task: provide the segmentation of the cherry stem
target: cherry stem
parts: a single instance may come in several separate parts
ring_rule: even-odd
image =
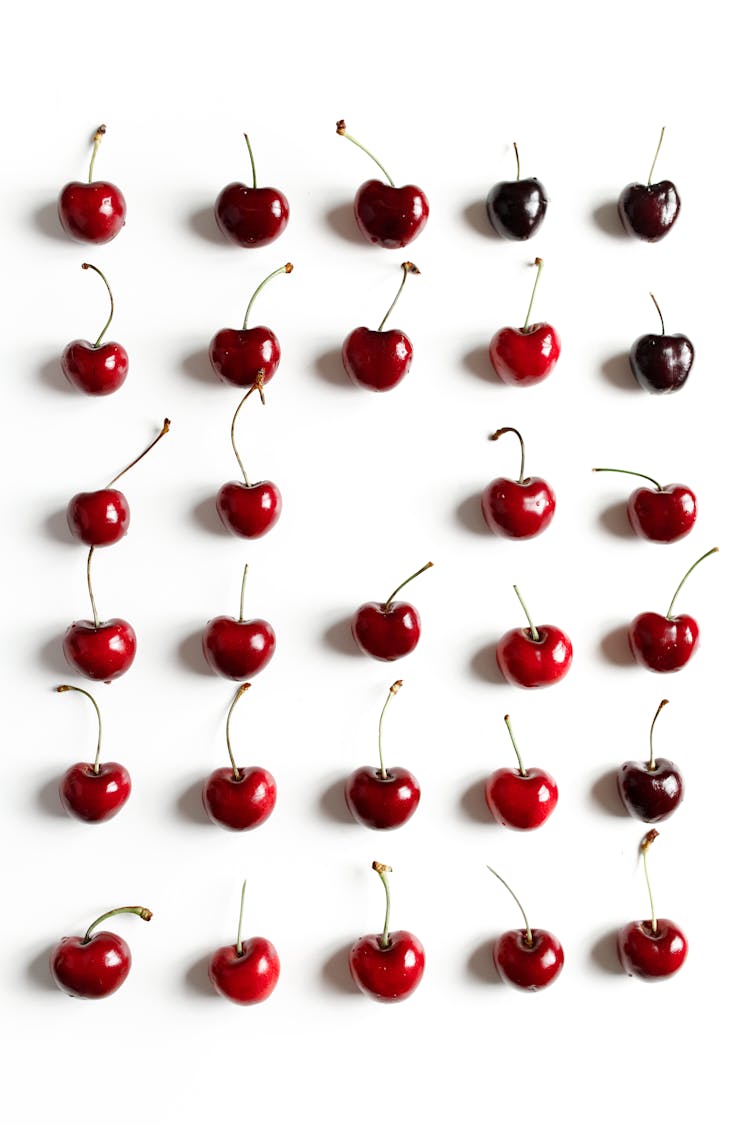
[[[381,777],[384,781],[388,779],[388,775],[384,765],[384,761],[382,747],[382,726],[387,707],[391,699],[400,689],[403,685],[403,680],[397,680],[391,686],[380,716],[378,732],[378,743],[380,763],[380,773]]]
[[[501,436],[507,433],[512,433],[516,435],[519,441],[521,450],[521,458],[520,471],[518,481],[519,484],[523,484],[525,467],[525,448],[523,438],[518,430],[512,427],[503,427],[490,436],[490,440],[494,441],[498,440]]]
[[[126,913],[134,914],[146,921],[150,921],[153,915],[151,910],[145,907],[139,906],[126,906],[108,911],[96,919],[89,927],[82,940],[82,944],[87,944],[91,939],[91,935],[94,928],[107,919],[116,915]]]
[[[660,319],[662,331],[662,335],[665,335],[665,326],[663,316],[659,305],[653,293],[649,293],[650,296],[657,310]]]
[[[252,183],[253,189],[257,189],[257,181],[256,168],[252,149],[248,134],[244,133],[244,138],[246,143],[250,158],[252,168],[253,184]]]
[[[87,581],[93,617],[94,627],[99,629],[100,621],[98,615],[91,582],[91,564],[94,551],[94,547],[91,547],[88,553],[87,564]]]
[[[237,782],[241,779],[239,770],[236,764],[231,745],[230,730],[230,720],[234,709],[239,699],[250,687],[250,683],[246,682],[240,685],[236,692],[228,712],[226,722],[226,738],[227,748],[233,772],[234,778]]]
[[[653,897],[651,885],[648,872],[647,859],[647,852],[653,842],[659,835],[658,830],[652,829],[646,835],[642,841],[640,846],[640,850],[643,857],[644,870],[651,908],[652,924],[652,931],[655,935],[658,929]]]
[[[648,186],[651,186],[655,165],[659,154],[663,139],[665,130],[665,127],[662,127],[659,140],[656,151],[649,174],[648,182]]]
[[[663,699],[660,703],[652,721],[649,738],[650,752],[650,758],[648,764],[648,770],[651,771],[655,770],[655,762],[653,742],[653,736],[654,728],[657,719],[662,710],[669,702],[667,699]]]
[[[357,146],[373,160],[381,170],[386,177],[392,187],[395,187],[395,183],[389,174],[377,158],[366,148],[350,134],[346,130],[346,124],[343,119],[336,122],[336,130],[337,134],[343,136]]]
[[[539,642],[540,636],[538,630],[532,621],[524,601],[516,585],[514,585],[513,588],[525,614],[529,625],[532,639],[535,643]]]
[[[246,563],[244,566],[241,587],[240,605],[239,622],[243,622],[245,620],[244,615],[244,610],[245,592],[247,576],[249,567]]]
[[[288,274],[292,272],[294,268],[292,263],[288,262],[285,265],[277,269],[267,276],[258,286],[253,293],[247,307],[243,323],[243,330],[247,330],[247,323],[252,306],[257,296],[269,281],[273,278],[283,273]]]
[[[682,579],[677,588],[671,602],[666,616],[668,620],[672,620],[672,610],[675,602],[686,580],[696,567],[705,559],[719,550],[719,547],[714,547],[703,555],[691,566]]]
[[[59,685],[55,690],[58,692],[76,691],[87,697],[93,705],[96,712],[98,723],[98,738],[96,752],[93,767],[94,774],[98,774],[100,769],[99,765],[102,737],[102,720],[100,710],[93,696],[85,689],[71,685]]]
[[[109,317],[93,345],[96,348],[100,346],[102,340],[112,321],[114,313],[114,301],[112,291],[108,282],[105,276],[99,268],[90,263],[83,262],[82,265],[82,270],[93,269],[100,277],[103,281],[108,291],[110,302],[110,312]]]
[[[645,474],[638,472],[616,468],[603,467],[591,469],[594,472],[612,472],[635,476],[648,481],[654,485],[658,492],[663,491],[663,487],[653,478]]]
[[[410,582],[430,568],[435,564],[430,561],[399,585],[388,598],[384,608],[387,611],[398,593]]]
[[[537,268],[537,273],[532,291],[525,322],[522,331],[527,333],[533,304],[539,280],[543,266],[543,260],[540,258],[536,258],[534,264]]]
[[[378,331],[382,331],[387,320],[394,308],[400,297],[404,287],[408,273],[420,274],[421,271],[411,261],[402,263],[403,277],[399,288],[393,301],[388,309],[379,326]]]
[[[517,168],[517,181],[520,180],[520,159],[518,149],[516,142],[513,142],[513,146],[515,153]]]
[[[93,148],[89,166],[88,177],[88,182],[91,183],[93,178],[93,172],[94,164],[100,143],[106,132],[106,125],[100,125],[94,135],[93,140]]]
[[[235,411],[232,421],[230,433],[232,447],[240,469],[247,487],[250,487],[250,481],[239,453],[237,447],[235,439],[235,428],[238,416],[242,407],[246,401],[255,390],[259,391],[262,403],[265,405],[265,400],[262,387],[262,371],[260,374],[260,382],[256,382],[246,393],[243,397]]]
[[[522,914],[526,929],[526,934],[524,940],[526,945],[530,948],[533,944],[533,937],[525,911],[520,901],[513,890],[508,884],[491,866],[487,865],[489,871],[496,876],[509,892],[518,906]]]
[[[165,418],[161,431],[159,433],[142,452],[112,479],[106,487],[111,487],[126,473],[142,460],[170,429],[171,424],[169,419]]]
[[[245,897],[247,880],[245,879],[242,886],[240,908],[237,935],[236,950],[238,957],[242,955],[243,951],[241,937],[241,933],[243,918],[245,901]]]
[[[520,773],[522,777],[527,777],[527,772],[524,766],[512,729],[509,715],[504,715],[504,721],[508,731],[518,761]]]
[[[392,868],[384,864],[374,861],[371,868],[376,871],[380,878],[385,890],[386,902],[386,908],[383,932],[378,939],[378,943],[381,949],[387,949],[390,945],[390,936],[389,932],[391,900],[387,873],[391,872]]]

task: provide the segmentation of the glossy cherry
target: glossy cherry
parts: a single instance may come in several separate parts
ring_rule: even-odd
[[[537,178],[520,178],[520,160],[517,145],[514,141],[517,171],[516,181],[502,181],[496,184],[490,189],[487,199],[487,212],[489,220],[494,230],[503,237],[516,241],[525,241],[535,234],[544,219],[549,201],[544,188]]]
[[[655,488],[640,487],[631,494],[627,506],[628,520],[635,534],[641,538],[655,542],[670,543],[683,538],[693,529],[697,515],[697,502],[695,494],[687,486],[680,484],[671,484],[663,486],[647,475],[629,470],[608,468],[595,468],[593,472],[616,472],[638,477],[650,482]]]
[[[121,387],[127,376],[130,362],[125,348],[120,344],[112,341],[102,342],[104,336],[111,323],[114,313],[114,299],[108,282],[101,270],[89,263],[82,263],[82,269],[93,269],[100,277],[108,290],[110,305],[110,315],[94,344],[80,338],[68,344],[61,356],[61,367],[70,384],[84,393],[96,396],[109,395]]]
[[[387,875],[392,869],[385,864],[373,862],[372,867],[378,874],[385,888],[386,908],[384,927],[382,934],[369,934],[359,938],[351,948],[349,956],[350,973],[355,983],[365,995],[382,1002],[396,1002],[404,1000],[414,992],[422,979],[425,963],[424,949],[418,938],[408,931],[390,931],[390,894]]]
[[[280,971],[280,963],[277,951],[268,939],[256,936],[243,941],[241,935],[246,886],[246,880],[242,887],[237,939],[235,943],[216,950],[210,960],[208,970],[209,979],[218,994],[236,1003],[245,1005],[258,1003],[268,999],[278,983]]]
[[[544,260],[537,258],[534,264],[538,268],[525,321],[523,328],[503,327],[493,337],[490,344],[489,353],[492,365],[501,382],[518,386],[530,386],[538,384],[548,377],[558,360],[560,353],[560,342],[557,332],[550,324],[543,322],[529,324],[534,299]]]
[[[276,783],[269,771],[259,766],[238,767],[235,760],[230,739],[230,719],[237,701],[251,685],[244,682],[237,690],[227,715],[226,726],[226,741],[231,767],[224,767],[214,770],[205,781],[202,792],[203,805],[207,815],[214,823],[230,830],[241,831],[258,827],[266,821],[274,809],[276,800]]]
[[[668,701],[662,700],[653,718],[650,733],[650,757],[647,762],[630,760],[622,764],[617,775],[618,791],[625,807],[631,816],[646,823],[658,823],[668,818],[682,801],[684,793],[684,785],[681,773],[672,761],[664,758],[654,758],[653,733],[656,720]]]
[[[493,948],[493,962],[499,975],[504,982],[521,990],[535,992],[547,987],[557,979],[564,965],[564,952],[559,940],[549,931],[530,927],[526,914],[518,898],[508,884],[493,868],[488,866],[491,873],[496,876],[509,892],[521,911],[525,925],[523,929],[507,931],[498,936]]]
[[[228,240],[244,248],[265,246],[276,240],[286,228],[289,218],[289,204],[284,194],[277,189],[269,187],[258,188],[255,162],[248,135],[244,135],[251,162],[253,182],[251,188],[241,182],[232,182],[221,191],[215,203],[215,216],[218,227]]]
[[[275,651],[276,645],[275,633],[271,625],[263,619],[244,619],[244,600],[248,566],[244,566],[242,581],[239,618],[220,616],[210,620],[205,627],[202,638],[202,648],[205,659],[214,672],[233,680],[245,680],[253,677],[266,667]]]
[[[368,180],[359,187],[354,200],[354,218],[361,233],[368,242],[390,249],[403,248],[418,236],[426,224],[429,214],[429,205],[424,192],[413,184],[397,188],[393,180],[380,162],[373,154],[347,132],[345,120],[339,120],[336,125],[337,134],[345,137],[367,154],[377,165],[388,180],[388,184],[376,179]]]
[[[509,828],[523,831],[537,828],[545,822],[556,806],[558,799],[558,789],[556,783],[549,773],[537,767],[527,769],[524,765],[511,727],[510,718],[507,714],[504,719],[518,762],[518,770],[505,767],[496,770],[487,780],[485,786],[485,798],[488,809],[497,822]]]
[[[235,440],[235,427],[241,408],[253,392],[258,389],[261,402],[265,404],[262,376],[244,395],[233,416],[231,427],[231,444],[245,482],[235,481],[227,482],[218,491],[216,501],[217,512],[225,528],[233,534],[242,538],[256,539],[266,534],[277,522],[281,514],[282,500],[280,491],[275,484],[267,480],[251,483],[239,454]]]
[[[209,348],[209,357],[213,370],[224,383],[240,387],[255,387],[261,379],[263,384],[270,382],[280,363],[281,353],[279,340],[269,327],[258,325],[248,328],[248,319],[255,299],[271,278],[294,271],[292,263],[287,263],[266,277],[258,286],[250,298],[241,329],[223,328],[212,338]]]
[[[135,632],[130,624],[123,619],[117,618],[101,621],[98,615],[91,583],[91,564],[94,548],[89,549],[87,564],[87,580],[93,620],[78,620],[68,627],[63,640],[63,650],[68,663],[76,670],[91,679],[108,682],[124,674],[131,666],[135,657],[137,644]]]
[[[397,679],[391,686],[380,716],[378,732],[379,768],[363,766],[350,775],[345,785],[345,797],[347,806],[352,816],[359,823],[372,829],[392,829],[400,826],[410,819],[419,804],[421,793],[418,781],[410,771],[401,767],[385,767],[382,746],[382,726],[386,710],[391,699],[400,689],[403,682]]]
[[[675,591],[666,616],[650,612],[639,614],[631,623],[628,630],[628,637],[630,648],[636,662],[649,669],[658,672],[674,672],[684,667],[697,647],[699,636],[698,624],[693,617],[686,615],[673,616],[672,612],[676,599],[688,577],[699,563],[719,550],[715,547],[703,555],[690,567]]]
[[[347,336],[342,347],[342,362],[347,373],[355,384],[366,389],[378,392],[390,390],[400,382],[410,369],[413,356],[413,348],[409,337],[400,330],[392,329],[383,332],[385,324],[400,296],[409,273],[420,274],[419,269],[411,262],[406,262],[402,264],[403,277],[397,294],[377,329],[373,330],[363,327],[356,328]]]
[[[668,179],[652,184],[653,173],[666,129],[662,128],[656,152],[650,171],[647,185],[634,182],[624,188],[618,200],[618,211],[625,230],[631,235],[650,242],[660,241],[673,226],[679,214],[681,202],[674,183]]]
[[[145,921],[150,921],[153,913],[147,908],[139,906],[128,906],[110,910],[95,920],[89,927],[84,936],[70,936],[62,938],[52,951],[50,957],[50,968],[52,977],[58,988],[72,996],[89,999],[103,998],[112,994],[123,984],[130,970],[132,959],[129,946],[121,936],[109,931],[92,932],[100,923],[113,916],[124,913],[134,914]]]
[[[411,653],[417,645],[421,632],[421,622],[416,608],[409,603],[394,600],[402,588],[433,565],[431,561],[399,585],[385,603],[365,602],[355,613],[352,623],[353,637],[362,652],[380,660],[391,661]]]
[[[685,334],[666,334],[662,313],[654,295],[650,294],[660,318],[662,331],[660,335],[651,333],[643,335],[636,340],[630,349],[629,360],[632,372],[636,380],[643,389],[653,394],[667,394],[680,390],[685,383],[691,371],[694,359],[694,346]]]
[[[518,439],[522,450],[519,476],[517,480],[500,477],[490,482],[483,491],[481,499],[482,513],[487,527],[497,535],[515,539],[529,539],[539,534],[550,524],[556,508],[555,493],[546,481],[538,477],[525,477],[525,446],[520,432],[512,427],[503,427],[490,436],[490,440],[497,440],[506,433],[514,433]]]
[[[111,819],[123,806],[131,794],[131,778],[126,768],[118,762],[100,762],[102,734],[102,723],[100,710],[93,696],[84,689],[70,685],[61,685],[56,688],[57,692],[77,691],[87,697],[95,707],[98,723],[98,738],[94,763],[78,762],[67,769],[59,782],[59,794],[62,805],[70,815],[88,823],[98,823]]]
[[[573,649],[571,641],[563,631],[552,625],[535,627],[518,589],[514,584],[513,588],[527,618],[529,628],[512,629],[502,636],[496,648],[496,661],[501,672],[508,683],[525,688],[536,688],[559,682],[568,672],[572,661]]]
[[[100,244],[110,242],[119,232],[125,223],[126,213],[125,200],[120,190],[112,183],[105,181],[93,181],[93,167],[100,143],[106,132],[106,125],[100,125],[93,137],[93,149],[88,172],[88,182],[72,181],[63,188],[58,201],[58,214],[62,227],[70,237],[79,241]]]
[[[640,845],[651,908],[651,919],[631,922],[619,930],[617,938],[617,948],[620,961],[626,973],[648,982],[661,980],[673,976],[682,966],[688,953],[688,944],[683,932],[673,921],[656,917],[647,864],[647,851],[659,834],[655,829],[651,829],[644,838]]]

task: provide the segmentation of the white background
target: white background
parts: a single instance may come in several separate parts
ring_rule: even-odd
[[[4,173],[0,184],[3,513],[3,758],[0,792],[3,898],[0,992],[10,1120],[256,1119],[407,1120],[487,1114],[538,1122],[565,1110],[580,1122],[727,1112],[743,1085],[732,1013],[747,999],[746,960],[744,493],[747,215],[741,42],[721,1],[696,17],[682,4],[488,6],[470,0],[450,15],[431,5],[133,5],[115,8],[74,0],[17,14],[2,76]],[[56,779],[69,763],[94,753],[95,717],[84,699],[51,691],[67,678],[59,641],[71,619],[88,616],[84,549],[69,542],[62,513],[73,492],[104,485],[155,433],[167,414],[174,430],[123,485],[134,512],[129,537],[94,560],[99,611],[134,623],[140,652],[125,679],[95,689],[105,717],[104,756],[127,763],[135,788],[124,813],[97,829],[67,819],[56,804]],[[205,823],[197,796],[200,779],[225,760],[223,721],[234,688],[203,668],[197,638],[208,617],[236,611],[243,562],[251,563],[248,609],[275,624],[279,651],[234,715],[238,760],[270,767],[279,784],[277,811],[259,831],[237,837]],[[277,481],[285,501],[277,529],[251,545],[223,535],[210,511],[215,488],[236,475],[228,428],[239,394],[213,380],[204,351],[218,327],[239,326],[250,291],[286,259],[296,270],[266,288],[254,312],[281,337],[283,357],[264,412],[252,401],[238,427],[250,475]],[[691,954],[678,977],[652,988],[627,978],[615,963],[613,931],[648,908],[637,852],[642,827],[618,811],[611,773],[624,758],[647,756],[648,724],[661,697],[671,699],[657,726],[657,750],[683,767],[688,795],[650,854],[657,911],[684,926]],[[110,907],[134,900],[153,908],[154,921],[119,920],[135,962],[123,990],[100,1004],[72,1001],[49,982],[48,949]],[[393,926],[416,931],[427,950],[424,983],[405,1005],[376,1005],[351,989],[345,963],[351,942],[382,923],[382,894],[371,860],[392,864]],[[348,823],[340,795],[343,776],[376,756],[377,714],[396,675],[406,682],[387,719],[386,756],[418,774],[424,801],[408,827],[380,836]],[[418,182],[432,205],[427,229],[405,255],[366,245],[348,211],[357,185],[377,171],[333,129],[340,116],[400,182]],[[483,534],[476,495],[491,477],[516,473],[517,449],[485,440],[499,425],[516,425],[526,436],[529,472],[547,477],[558,494],[558,514],[547,533],[524,545]],[[409,255],[419,266],[391,323],[412,336],[416,360],[406,382],[379,397],[349,386],[335,355],[356,324],[378,325]],[[500,683],[491,652],[501,632],[522,623],[512,583],[519,583],[535,618],[565,627],[576,648],[570,677],[549,691],[524,693]],[[560,785],[559,809],[539,833],[511,834],[489,822],[481,803],[482,778],[513,757],[501,720],[509,710],[527,763],[548,767]],[[492,938],[521,919],[484,864],[496,865],[524,901],[532,923],[552,929],[566,947],[565,971],[548,992],[525,996],[499,984],[489,959]],[[210,995],[204,972],[210,951],[232,940],[243,877],[249,878],[245,934],[266,934],[281,952],[282,980],[268,1004],[244,1010]],[[629,662],[622,629],[638,611],[665,611],[680,576],[713,544],[722,549],[693,575],[677,607],[700,620],[703,646],[684,672],[660,679]],[[546,258],[535,314],[558,327],[564,351],[552,378],[534,391],[502,387],[489,370],[485,346],[500,325],[523,323],[536,253]],[[219,241],[210,211],[223,184],[251,176],[242,131],[252,135],[260,178],[288,194],[292,220],[279,243],[244,252]],[[591,475],[593,464],[621,465],[694,487],[701,510],[692,536],[669,548],[634,540],[622,520],[629,479]],[[128,224],[114,242],[97,250],[70,243],[56,227],[55,199],[65,181],[85,177],[91,132],[107,122],[96,173],[123,188]],[[436,566],[410,588],[424,631],[415,655],[390,667],[354,654],[345,622],[360,601],[379,599],[429,558]],[[132,372],[120,393],[98,401],[67,390],[56,358],[70,338],[96,338],[107,308],[98,278],[79,269],[87,257],[106,271],[118,302],[110,336],[129,348]],[[691,336],[698,358],[685,391],[666,399],[638,392],[622,359],[636,336],[659,328],[647,292],[657,293],[669,328]],[[661,125],[668,127],[656,175],[677,182],[684,209],[672,234],[653,247],[621,237],[612,207],[623,184],[646,178]],[[494,181],[513,177],[516,139],[524,173],[541,178],[552,202],[542,232],[527,245],[500,242],[486,227],[482,201]]]

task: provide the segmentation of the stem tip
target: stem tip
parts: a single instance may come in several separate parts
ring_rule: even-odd
[[[339,135],[344,135],[346,131],[346,123],[344,119],[340,119],[340,120],[336,122],[336,133]]]
[[[392,868],[385,864],[381,863],[377,861],[373,861],[372,865],[372,869],[379,874],[387,873],[392,872]]]
[[[651,829],[642,840],[640,847],[641,853],[645,853],[654,841],[659,836],[659,832],[655,829]]]

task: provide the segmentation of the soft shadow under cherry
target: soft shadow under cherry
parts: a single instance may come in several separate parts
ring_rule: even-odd
[[[211,826],[211,823],[203,807],[202,794],[205,778],[201,778],[192,782],[180,792],[175,803],[175,807],[178,817],[182,820],[189,823]]]
[[[463,208],[462,215],[466,225],[476,233],[492,241],[499,242],[499,237],[490,224],[487,213],[487,206],[486,199],[481,199],[469,204]]]
[[[469,667],[473,677],[484,682],[503,685],[506,683],[499,670],[496,657],[497,642],[485,645],[477,650],[470,660]]]
[[[203,630],[198,630],[182,639],[177,646],[177,654],[179,662],[187,669],[198,674],[213,677],[215,674],[208,665],[203,652],[202,642],[203,638]]]
[[[58,355],[45,361],[38,370],[39,380],[46,389],[51,390],[66,397],[80,396],[81,392],[74,388],[64,375],[61,366],[60,356]]]
[[[623,975],[624,973],[617,951],[617,930],[611,930],[601,935],[594,943],[590,951],[590,959],[597,969],[603,973],[611,975]]]
[[[208,343],[207,346],[184,357],[181,363],[181,370],[192,379],[202,384],[209,384],[215,387],[219,382],[218,377],[211,366],[208,353]]]
[[[629,237],[623,226],[618,210],[617,202],[610,200],[596,206],[592,213],[593,222],[601,232],[617,240],[627,240]]]
[[[47,815],[56,818],[68,819],[68,815],[62,805],[59,793],[60,776],[55,776],[44,782],[38,789],[36,795],[36,803],[38,808]]]
[[[352,615],[350,614],[330,625],[323,631],[323,639],[327,647],[340,654],[358,657],[362,655],[354,639],[352,632]]]
[[[463,355],[463,365],[470,373],[484,382],[488,382],[499,388],[503,385],[493,369],[489,356],[489,337],[487,343],[473,348]]]
[[[42,528],[46,536],[53,541],[80,548],[80,544],[75,541],[68,526],[66,510],[59,510],[46,516],[42,522]]]
[[[194,210],[188,217],[187,223],[192,233],[209,243],[231,249],[229,242],[222,234],[217,225],[213,207],[213,205]]]
[[[341,346],[337,348],[332,348],[320,354],[315,360],[314,367],[316,374],[325,382],[332,385],[354,390],[354,385],[343,367],[341,355]]]
[[[338,947],[334,952],[327,956],[321,968],[321,976],[324,984],[330,991],[348,995],[359,995],[359,990],[352,979],[349,967],[349,955],[351,947],[351,943]]]
[[[216,492],[193,505],[192,515],[195,522],[202,530],[218,536],[226,538],[227,532],[223,526],[219,517],[216,505]]]
[[[342,776],[327,786],[320,796],[319,801],[319,807],[322,813],[329,819],[337,823],[352,825],[355,823],[347,807],[344,793],[346,778]]]
[[[344,240],[362,245],[364,239],[357,226],[354,218],[353,199],[328,209],[325,213],[325,221],[330,231]]]
[[[612,356],[601,364],[601,371],[604,377],[614,386],[624,391],[643,393],[633,375],[630,365],[628,352]]]
[[[483,537],[491,537],[492,533],[487,526],[482,514],[481,503],[481,493],[477,493],[471,496],[467,497],[458,504],[455,510],[456,522],[466,530]]]
[[[492,825],[496,823],[489,810],[485,798],[485,791],[486,777],[481,777],[472,782],[462,793],[459,800],[459,807],[462,813],[467,819],[477,823]]]
[[[493,959],[493,950],[497,937],[489,937],[482,941],[469,955],[466,965],[467,975],[483,984],[496,985],[502,985],[502,981],[495,967]]]
[[[39,658],[46,670],[57,678],[64,680],[71,675],[71,670],[64,656],[62,644],[62,637],[58,634],[43,644],[39,650]]]
[[[590,797],[593,804],[610,815],[621,817],[630,817],[620,798],[617,783],[617,770],[613,769],[596,779],[590,787]]]
[[[192,994],[208,999],[217,999],[217,994],[208,976],[208,966],[211,954],[206,953],[190,964],[184,972],[184,984]]]
[[[33,987],[42,991],[57,991],[57,987],[51,975],[49,963],[50,959],[51,947],[47,946],[33,956],[26,966],[26,978]]]
[[[615,502],[601,511],[598,518],[600,526],[610,534],[623,539],[632,539],[634,534],[628,518],[626,502]]]
[[[609,631],[602,639],[600,643],[601,655],[610,663],[620,667],[632,667],[634,663],[628,640],[628,627],[619,627]]]
[[[58,213],[58,205],[56,201],[42,205],[31,212],[32,224],[37,232],[55,241],[71,244],[71,239],[62,228]]]

